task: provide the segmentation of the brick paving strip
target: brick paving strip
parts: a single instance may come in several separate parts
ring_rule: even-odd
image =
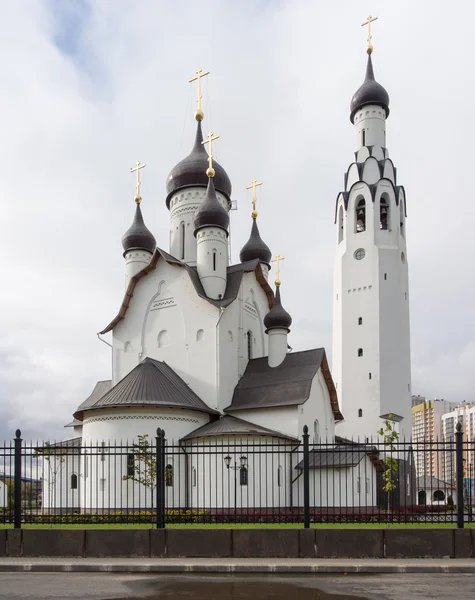
[[[274,574],[363,573],[475,573],[475,559],[470,559],[339,559],[281,559],[277,558],[259,559],[166,558],[168,559],[118,558],[0,558],[0,572],[107,572],[130,573],[231,573]]]

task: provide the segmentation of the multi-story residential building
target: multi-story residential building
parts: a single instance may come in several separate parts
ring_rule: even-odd
[[[453,406],[451,411],[443,415],[441,419],[441,426],[444,448],[442,466],[442,479],[450,483],[454,483],[456,474],[455,463],[455,454],[453,450],[455,446],[455,429],[458,422],[463,424],[464,441],[470,443],[464,443],[464,477],[472,480],[475,472],[475,442],[475,423],[475,404],[465,402],[465,403]]]
[[[442,431],[442,416],[452,408],[452,404],[442,399],[427,400],[424,396],[412,396],[412,438],[414,443],[415,457],[415,464],[417,477],[425,476],[430,477],[441,478],[443,469],[444,457],[444,451]]]

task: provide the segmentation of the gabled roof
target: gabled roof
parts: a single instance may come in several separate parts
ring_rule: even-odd
[[[82,439],[81,437],[78,437],[70,439],[51,444],[46,443],[42,446],[37,447],[36,449],[39,454],[45,451],[50,454],[55,455],[59,453],[54,452],[50,452],[50,449],[63,450],[74,453],[79,451],[81,447]],[[61,454],[65,454],[65,452],[61,452]]]
[[[274,368],[269,366],[267,357],[250,360],[243,375],[235,389],[231,405],[224,410],[228,411],[298,405],[305,403],[309,398],[313,380],[319,369],[321,369],[329,391],[332,410],[335,420],[340,421],[343,417],[339,409],[336,391],[329,369],[324,348],[298,352],[293,352],[287,355],[282,364]]]
[[[222,435],[258,435],[279,438],[298,443],[298,440],[282,433],[263,427],[242,419],[228,415],[224,415],[217,420],[211,422],[193,431],[182,438],[182,441],[203,437],[208,437]]]
[[[168,263],[180,267],[185,268],[199,296],[218,308],[224,308],[230,304],[236,299],[243,273],[254,271],[257,279],[267,296],[269,308],[273,307],[274,295],[272,289],[265,278],[262,271],[259,260],[255,260],[244,263],[231,266],[227,268],[228,279],[224,298],[220,300],[214,300],[206,296],[200,280],[197,273],[196,269],[177,259],[159,248],[157,248],[151,259],[150,263],[130,279],[126,292],[117,316],[99,333],[104,334],[110,331],[124,318],[129,306],[134,293],[135,288],[139,281],[155,268],[160,259],[164,260]]]
[[[98,408],[132,406],[153,406],[176,407],[213,414],[219,414],[198,397],[188,385],[165,363],[147,357],[103,396],[96,401],[93,405],[89,405],[85,410],[94,410]],[[83,410],[78,409],[73,417],[83,419]]]
[[[82,426],[82,422],[77,419],[72,419],[74,420],[64,426],[65,427],[69,427]]]
[[[309,469],[349,468],[357,466],[366,455],[368,456],[375,469],[380,472],[384,471],[383,465],[379,458],[379,453],[377,448],[373,446],[366,446],[346,444],[332,447],[323,446],[323,448],[310,450],[309,455]],[[299,469],[303,469],[303,460],[294,468]]]
[[[418,489],[431,489],[435,490],[440,489],[455,489],[455,486],[452,486],[451,484],[432,476],[423,476],[416,478],[416,485]]]
[[[76,412],[81,411],[91,406],[111,389],[112,385],[112,380],[104,380],[96,383],[94,388],[92,392],[89,397],[80,404]],[[74,421],[68,426],[73,425]]]

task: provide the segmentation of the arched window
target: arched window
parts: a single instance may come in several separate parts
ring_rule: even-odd
[[[252,343],[253,339],[252,332],[249,330],[246,335],[247,339],[247,348],[248,360],[251,360],[253,357],[253,347]]]
[[[172,487],[173,485],[173,465],[171,464],[167,464],[165,468],[165,483],[166,487]]]
[[[233,342],[233,334],[231,330],[229,330],[228,333],[228,340],[231,342]]]
[[[340,243],[343,239],[344,229],[343,212],[343,208],[341,205],[339,210],[338,225],[338,243]]]
[[[404,237],[404,202],[401,198],[400,203],[400,232],[402,237]]]
[[[362,325],[363,321],[363,319],[364,318],[360,317],[358,319],[358,325]]]
[[[280,465],[279,464],[277,471],[277,483],[278,487],[280,487],[282,486],[283,476],[283,467]]]
[[[132,347],[130,341],[127,341],[124,345],[124,351],[125,353],[129,353],[132,352]]]
[[[363,232],[366,230],[366,215],[365,200],[361,199],[357,202],[356,209],[356,233]]]
[[[441,490],[436,490],[433,494],[433,500],[442,502],[445,501],[445,493]]]
[[[358,350],[358,357],[362,357],[363,355],[363,350],[364,349],[360,348]]]
[[[243,466],[241,466],[240,469],[240,485],[243,486],[247,486],[248,484],[248,474],[247,467]]]
[[[182,261],[185,257],[185,223],[181,221],[180,226],[180,234],[181,254]]]
[[[360,407],[360,409],[358,409],[358,418],[361,418],[363,415],[363,411]]]
[[[362,146],[365,146],[366,144],[366,133],[364,128],[362,131]]]
[[[77,489],[78,485],[78,479],[77,474],[72,474],[70,483],[71,489]]]
[[[385,196],[382,196],[380,200],[380,230],[388,230],[389,226],[388,227],[389,221],[389,205],[387,200]]]
[[[169,345],[170,344],[169,337],[167,330],[162,330],[158,335],[157,339],[158,343],[158,347],[161,348]]]
[[[320,443],[319,424],[319,422],[316,418],[314,421],[314,443],[316,444]]]
[[[193,467],[192,470],[192,486],[195,487],[197,486],[197,472],[195,467]]]
[[[217,253],[216,249],[213,249],[212,253],[213,267],[213,271],[216,271],[217,259]]]
[[[205,340],[204,339],[204,331],[203,329],[199,329],[197,332],[196,336],[196,340],[199,341]]]

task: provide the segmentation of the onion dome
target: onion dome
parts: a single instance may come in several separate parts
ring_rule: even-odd
[[[145,250],[152,253],[156,250],[156,241],[153,235],[145,225],[140,206],[140,197],[136,197],[136,212],[131,226],[122,237],[122,243],[124,250],[124,255],[129,251],[133,249],[141,250]]]
[[[357,111],[366,105],[375,105],[380,106],[386,111],[386,118],[389,114],[389,96],[384,87],[375,80],[371,56],[371,52],[368,51],[368,59],[365,80],[362,86],[357,90],[352,99],[350,105],[350,119],[353,124],[354,122],[354,117]]]
[[[257,224],[257,219],[253,217],[253,221],[251,229],[251,233],[249,239],[240,251],[240,259],[242,263],[256,259],[258,259],[265,264],[270,265],[272,254],[269,248],[260,237],[260,233]]]
[[[195,236],[197,231],[204,227],[219,227],[227,231],[229,224],[229,217],[228,213],[218,200],[216,194],[213,177],[209,177],[207,191],[204,199],[194,216]]]
[[[171,197],[177,190],[191,187],[207,187],[208,183],[208,179],[206,172],[208,165],[208,154],[202,142],[203,140],[201,121],[197,121],[197,131],[194,145],[190,154],[173,168],[168,177],[166,185],[167,191],[167,197],[166,202],[168,209]],[[213,159],[213,167],[215,171],[215,189],[223,194],[231,205],[231,194],[232,188],[230,180],[224,169]]]
[[[280,286],[277,284],[274,305],[264,318],[264,325],[266,328],[266,332],[272,329],[287,329],[289,332],[292,319],[289,313],[282,307],[280,295]]]

